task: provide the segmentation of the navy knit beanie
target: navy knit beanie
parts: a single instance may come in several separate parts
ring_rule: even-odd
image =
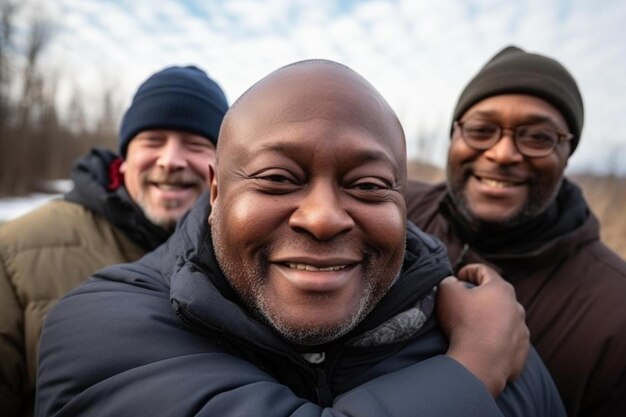
[[[119,151],[121,156],[125,158],[129,143],[139,132],[150,129],[168,129],[188,131],[203,136],[216,145],[221,123],[228,108],[228,104],[224,93],[218,84],[199,68],[192,66],[185,67],[168,67],[152,75],[138,88],[130,106],[123,117],[120,129],[119,142]]]
[[[545,56],[526,52],[516,46],[508,46],[496,54],[476,75],[467,85],[461,94],[454,111],[453,120],[459,120],[468,109],[478,102],[489,97],[504,94],[528,94],[544,99],[560,111],[574,137],[571,141],[571,149],[570,154],[574,152],[579,142],[584,120],[584,109],[581,94],[573,77],[558,61]]]

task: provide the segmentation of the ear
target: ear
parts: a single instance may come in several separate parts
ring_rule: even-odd
[[[125,173],[127,164],[125,160],[123,160],[119,167],[119,172],[123,174]]]
[[[208,177],[210,185],[210,201],[211,205],[213,205],[218,194],[218,190],[217,175],[216,168],[214,163],[210,163],[212,164],[209,164],[209,173]]]
[[[216,200],[218,196],[218,186],[216,170],[215,163],[211,163],[209,166],[209,171],[210,195],[210,199],[211,211],[209,215],[208,221],[210,225],[212,220],[214,211],[212,207],[215,207]]]

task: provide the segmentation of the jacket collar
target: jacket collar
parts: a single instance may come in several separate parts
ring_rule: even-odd
[[[441,187],[438,202],[434,205],[453,231],[452,235],[458,236],[461,246],[466,245],[466,250],[475,254],[473,261],[484,261],[506,268],[506,266],[524,264],[524,268],[541,266],[555,262],[571,252],[573,245],[581,246],[599,240],[599,221],[589,209],[579,187],[565,178],[556,199],[549,209],[553,222],[546,222],[538,219],[537,224],[546,226],[537,231],[530,225],[524,225],[512,230],[500,230],[496,232],[470,232],[464,222],[460,221],[445,187]]]
[[[170,235],[169,232],[149,221],[138,206],[134,203],[123,186],[116,189],[110,189],[110,168],[120,158],[112,152],[104,149],[94,148],[86,155],[76,161],[72,170],[72,178],[74,182],[74,189],[65,195],[65,199],[84,206],[93,212],[103,217],[120,230],[139,246],[147,251],[153,250],[167,240]]]
[[[206,193],[197,202],[194,207],[181,222],[176,232],[163,248],[162,268],[173,268],[162,272],[170,278],[170,298],[179,316],[184,315],[184,321],[190,321],[197,331],[206,331],[242,343],[250,343],[266,350],[281,354],[298,351],[297,347],[291,346],[244,306],[230,286],[220,269],[215,258],[207,219],[210,212],[209,197]],[[418,306],[431,314],[433,289],[440,281],[452,272],[442,243],[418,229],[410,222],[407,228],[407,249],[400,277],[377,306],[358,326],[345,336],[330,344],[344,343],[348,340],[360,340],[362,344],[372,343],[378,337],[371,332],[377,328],[381,328],[392,318]],[[368,341],[358,337],[369,333]],[[398,337],[409,337],[407,331]]]

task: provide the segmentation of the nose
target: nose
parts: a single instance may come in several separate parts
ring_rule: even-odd
[[[496,144],[484,152],[485,156],[495,162],[502,165],[508,165],[522,162],[524,157],[518,150],[514,142],[514,131],[511,129],[503,128],[502,136]]]
[[[289,220],[289,226],[294,230],[307,232],[319,241],[327,241],[338,235],[348,232],[354,228],[354,220],[346,210],[342,203],[339,187],[329,183],[321,184],[312,184],[299,203],[297,208],[292,214]]]
[[[156,162],[157,166],[167,171],[174,171],[182,169],[187,166],[187,161],[184,147],[180,140],[174,137],[168,137],[165,143],[161,148]]]

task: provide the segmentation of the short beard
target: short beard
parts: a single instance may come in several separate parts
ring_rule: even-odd
[[[168,232],[172,233],[175,229],[178,219],[172,216],[159,216],[153,213],[151,209],[148,204],[144,204],[140,199],[134,203],[137,204],[144,214],[144,215],[151,223],[160,227]]]
[[[189,184],[199,190],[199,195],[203,190],[203,184],[202,179],[198,174],[190,172],[183,172],[167,173],[157,169],[155,173],[151,173],[144,175],[141,180],[142,184],[139,190],[139,195],[136,196],[135,203],[142,211],[147,219],[152,223],[171,233],[174,231],[179,219],[182,215],[158,215],[152,209],[152,207],[148,201],[147,193],[143,192],[143,187],[148,187],[149,182],[163,182],[168,181],[174,183],[182,183]],[[165,203],[169,209],[176,209],[182,204],[175,199]]]
[[[295,344],[306,346],[316,346],[331,342],[338,339],[346,334],[358,325],[380,301],[381,296],[374,299],[374,286],[371,282],[367,282],[363,295],[360,299],[357,307],[354,311],[351,316],[333,326],[320,326],[303,329],[292,327],[286,324],[273,314],[267,306],[265,300],[259,288],[254,288],[254,306],[255,310],[264,320],[267,323],[286,339]]]
[[[505,230],[522,225],[535,218],[546,210],[555,199],[561,187],[563,180],[561,177],[557,186],[550,190],[548,190],[536,181],[530,186],[529,193],[525,202],[516,213],[504,220],[499,222],[495,222],[485,221],[476,217],[470,208],[465,192],[465,188],[470,175],[471,170],[467,167],[463,167],[462,175],[458,178],[452,176],[449,165],[447,170],[448,186],[448,191],[457,210],[471,226],[474,230],[491,229]]]
[[[349,317],[332,326],[315,326],[307,328],[298,328],[285,323],[276,312],[271,310],[267,304],[264,294],[264,284],[269,273],[268,255],[270,248],[264,247],[256,255],[256,262],[245,259],[235,261],[227,256],[229,251],[224,244],[224,239],[219,225],[221,221],[219,212],[215,211],[213,215],[211,232],[216,259],[229,284],[235,291],[246,306],[255,316],[268,325],[289,342],[304,346],[315,346],[324,344],[335,340],[346,334],[354,328],[368,315],[384,296],[396,280],[391,280],[385,288],[381,286],[377,277],[371,276],[365,276],[365,287],[357,307]],[[368,260],[373,257],[366,254],[363,265],[364,271],[370,271],[370,275],[374,273],[369,266]],[[232,277],[244,277],[244,284],[234,285]]]

